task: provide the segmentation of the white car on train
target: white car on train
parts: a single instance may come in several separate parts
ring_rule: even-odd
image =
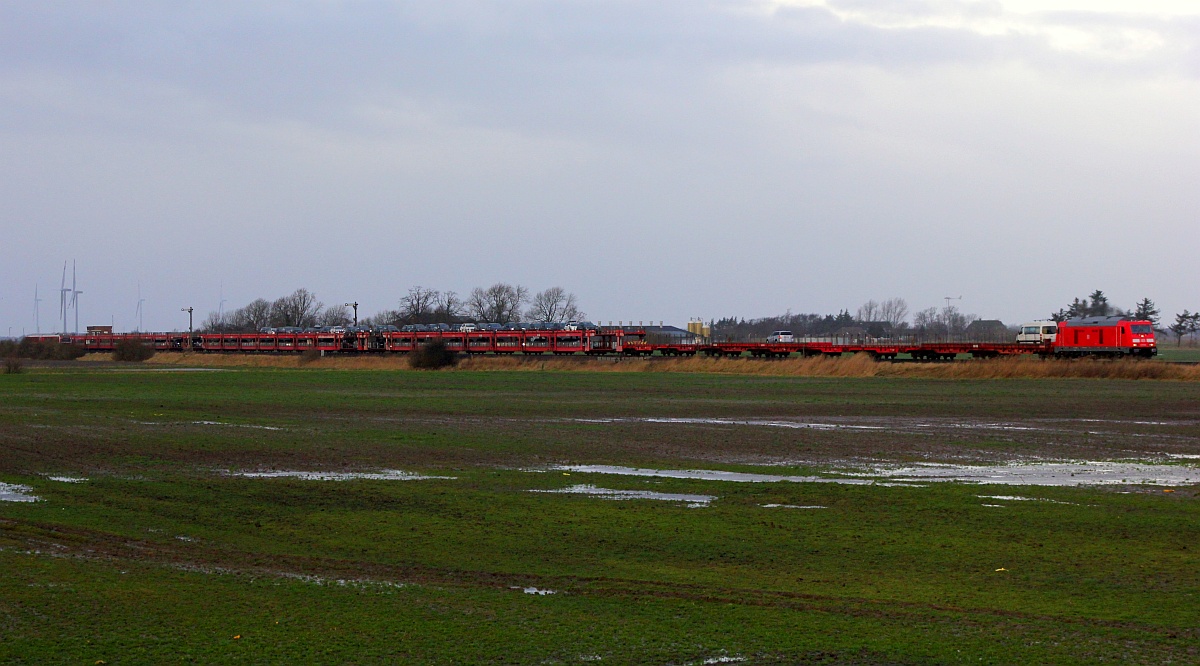
[[[1051,320],[1040,320],[1022,324],[1019,330],[1016,341],[1021,344],[1033,344],[1054,343],[1057,337],[1058,329],[1058,323]]]

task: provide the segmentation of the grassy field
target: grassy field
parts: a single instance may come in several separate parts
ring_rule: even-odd
[[[1190,346],[1177,346],[1172,344],[1168,344],[1159,347],[1159,353],[1157,358],[1160,360],[1173,361],[1200,362],[1200,347]]]
[[[1062,379],[954,380],[901,377],[803,377],[667,372],[430,372],[252,368],[182,372],[160,367],[81,366],[0,376],[0,482],[25,487],[42,501],[0,504],[0,663],[314,662],[319,663],[794,663],[1192,663],[1200,661],[1200,507],[1195,486],[1020,487],[941,483],[908,486],[733,482],[606,475],[563,470],[562,465],[607,465],[801,474],[841,469],[851,463],[991,463],[1042,459],[1147,460],[1183,464],[1200,454],[1200,387],[1189,381]],[[244,476],[279,470],[342,473],[400,470],[435,478],[322,480]],[[583,484],[604,489],[708,496],[708,502],[621,500],[560,492]],[[811,428],[762,427],[768,419],[814,422]]]

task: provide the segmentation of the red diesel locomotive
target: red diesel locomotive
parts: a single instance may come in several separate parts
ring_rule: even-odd
[[[1073,319],[1061,322],[1053,346],[1055,355],[1061,357],[1097,356],[1120,357],[1127,355],[1148,358],[1158,353],[1152,321],[1134,320],[1118,316]]]

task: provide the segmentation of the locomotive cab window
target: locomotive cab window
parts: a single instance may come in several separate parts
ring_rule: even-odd
[[[1137,334],[1150,334],[1154,331],[1151,325],[1143,324],[1135,324],[1131,326],[1132,333]]]

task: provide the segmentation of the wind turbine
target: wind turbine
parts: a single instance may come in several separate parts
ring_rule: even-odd
[[[143,328],[143,304],[145,299],[142,298],[140,288],[140,281],[138,284],[138,297],[137,306],[135,312],[135,317],[138,322],[137,332],[142,332]]]
[[[68,301],[67,294],[70,290],[65,287],[65,280],[67,263],[65,260],[63,270],[60,288],[60,314],[62,321],[62,334],[67,334],[67,315]]]
[[[224,305],[227,301],[223,297],[223,282],[220,283],[218,317],[218,324],[221,328],[224,332]]]
[[[76,289],[76,274],[75,263],[73,259],[72,264],[72,273],[71,306],[75,312],[75,328],[74,333],[78,334],[79,330],[79,319],[78,296],[84,292]]]
[[[35,315],[35,329],[36,333],[40,334],[39,302],[45,300],[38,297],[38,286],[35,283],[34,313]]]

